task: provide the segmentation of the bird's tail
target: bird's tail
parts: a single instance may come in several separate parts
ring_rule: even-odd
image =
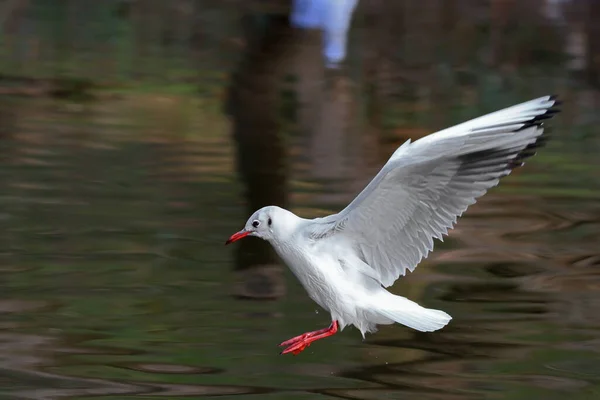
[[[425,308],[414,302],[406,298],[386,292],[385,305],[380,302],[377,312],[384,317],[419,331],[428,332],[439,330],[449,323],[452,317],[443,311],[439,310]]]

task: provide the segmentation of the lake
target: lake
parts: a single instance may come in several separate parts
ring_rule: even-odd
[[[396,144],[384,146],[366,167],[345,169],[324,179],[322,171],[336,168],[337,158],[314,150],[314,143],[294,139],[285,145],[286,171],[261,170],[241,175],[236,172],[236,143],[225,115],[200,97],[132,93],[81,103],[34,97],[3,96],[0,117],[0,273],[0,385],[3,398],[28,399],[214,398],[225,399],[489,399],[587,399],[600,397],[600,184],[597,153],[562,133],[535,157],[470,208],[446,240],[414,272],[399,280],[391,290],[429,307],[445,310],[454,317],[445,330],[424,334],[399,325],[385,326],[364,340],[354,327],[315,344],[297,357],[279,355],[278,343],[302,332],[327,326],[330,318],[311,301],[285,267],[272,262],[273,299],[253,300],[236,295],[240,259],[235,246],[223,247],[224,240],[242,227],[248,216],[244,186],[278,172],[287,183],[272,189],[305,218],[336,211],[346,204],[392,152]],[[246,251],[260,248],[259,240],[249,239]],[[342,164],[355,163],[340,149]]]

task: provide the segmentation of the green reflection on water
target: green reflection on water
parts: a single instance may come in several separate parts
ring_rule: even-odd
[[[299,357],[278,357],[277,343],[293,335],[328,324],[328,315],[316,309],[290,274],[285,298],[269,302],[240,301],[231,297],[232,253],[222,242],[245,221],[240,185],[233,172],[233,147],[225,118],[199,100],[176,96],[129,94],[117,100],[96,102],[81,108],[47,100],[13,100],[4,103],[2,171],[2,242],[0,264],[3,274],[0,324],[4,332],[3,374],[11,391],[54,388],[58,393],[83,399],[90,388],[99,387],[101,398],[120,398],[116,392],[152,399],[151,393],[202,399],[210,396],[296,399],[338,396],[353,398],[384,398],[417,392],[421,398],[468,398],[495,393],[504,398],[556,398],[557,392],[585,398],[598,391],[598,375],[591,371],[599,358],[593,343],[598,327],[593,304],[597,304],[598,275],[591,268],[597,264],[598,210],[597,164],[576,148],[561,146],[560,139],[471,210],[445,244],[413,274],[400,281],[393,290],[421,302],[447,310],[455,317],[445,331],[424,335],[399,326],[386,327],[363,342],[354,328],[313,346]],[[292,184],[291,192],[301,192],[310,182],[303,178]],[[310,197],[293,206],[310,208]],[[320,193],[322,187],[315,185],[307,193]],[[486,270],[492,261],[500,266]]]

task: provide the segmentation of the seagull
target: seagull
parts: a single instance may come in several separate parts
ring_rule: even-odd
[[[226,245],[248,236],[255,236],[268,241],[302,284],[311,299],[330,313],[332,322],[327,328],[302,334],[281,343],[285,348],[280,354],[299,354],[315,341],[332,335],[352,324],[363,334],[375,332],[377,325],[398,323],[422,332],[436,331],[447,325],[452,318],[444,311],[426,308],[404,297],[393,294],[385,290],[408,271],[414,271],[419,262],[432,251],[435,239],[442,240],[466,209],[514,169],[522,165],[546,140],[543,122],[558,113],[556,96],[545,96],[483,116],[426,136],[413,142],[409,139],[397,149],[375,177],[349,205],[337,214],[307,220],[277,206],[267,206],[256,211],[248,220],[242,230],[232,235]]]

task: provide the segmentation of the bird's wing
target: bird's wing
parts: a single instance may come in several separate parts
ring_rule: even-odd
[[[369,274],[387,287],[408,270],[413,271],[417,265],[433,248],[433,238],[441,239],[466,209],[488,190],[498,184],[500,178],[509,174],[513,168],[521,166],[525,159],[535,154],[536,149],[544,143],[543,122],[558,112],[555,96],[546,96],[486,115],[424,137],[412,143],[408,141],[397,149],[381,170],[359,195],[343,210],[337,214],[317,219],[307,227],[308,235],[316,241],[335,236],[352,246],[363,262],[372,268]]]

